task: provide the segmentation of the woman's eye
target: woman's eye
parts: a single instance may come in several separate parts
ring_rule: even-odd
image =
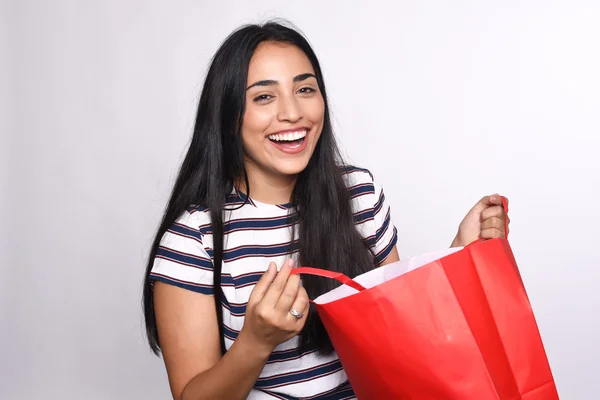
[[[271,95],[263,94],[265,95],[260,95],[254,98],[254,101],[257,102],[265,102],[271,99],[272,97]]]
[[[299,90],[300,93],[306,94],[311,93],[316,91],[312,88],[308,87],[304,87]]]

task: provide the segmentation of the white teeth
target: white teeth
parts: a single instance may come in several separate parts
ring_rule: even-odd
[[[274,141],[293,141],[298,140],[305,137],[307,133],[306,129],[296,131],[292,132],[288,132],[284,134],[277,134],[269,135],[268,138]]]

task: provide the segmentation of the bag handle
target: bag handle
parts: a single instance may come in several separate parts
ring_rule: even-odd
[[[505,196],[501,196],[501,198],[504,210],[506,215],[505,224],[505,236],[508,240],[508,232],[509,228],[508,217],[508,201]]]
[[[297,267],[291,270],[291,274],[296,274],[300,275],[302,274],[311,275],[329,278],[333,279],[341,283],[351,287],[359,291],[367,290],[365,287],[341,273],[320,269],[309,267]],[[501,196],[502,203],[505,213],[508,214],[508,203],[507,199],[503,196]],[[505,221],[505,233],[507,239],[508,237],[508,217]],[[469,246],[483,241],[483,239],[479,239],[466,246]]]
[[[320,269],[309,267],[297,267],[292,269],[291,274],[303,274],[323,277],[330,278],[342,283],[355,289],[359,291],[367,290],[365,287],[341,273]]]

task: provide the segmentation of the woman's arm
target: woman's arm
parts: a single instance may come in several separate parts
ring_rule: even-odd
[[[177,400],[191,399],[195,400],[220,398],[233,399],[245,399],[256,381],[265,364],[269,354],[265,352],[261,353],[243,338],[242,334],[225,356],[221,358],[219,335],[214,300],[212,296],[200,294],[161,282],[154,282],[154,301],[161,348],[167,371],[173,398]]]
[[[277,273],[276,265],[272,264],[256,285],[248,302],[244,327],[227,353],[221,358],[219,335],[214,301],[214,297],[193,292],[160,282],[154,283],[154,302],[161,349],[165,363],[173,396],[177,400],[192,400],[215,399],[242,400],[247,398],[273,349],[279,344],[298,334],[304,325],[307,316],[297,319],[288,313],[291,307],[308,313],[308,298],[304,289],[299,284],[299,276],[289,276],[292,267],[289,263]]]
[[[381,266],[396,262],[400,260],[396,245],[394,245],[394,246],[389,254],[380,265]]]

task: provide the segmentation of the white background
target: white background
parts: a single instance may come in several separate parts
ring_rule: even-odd
[[[162,361],[149,353],[143,334],[140,299],[146,254],[191,131],[199,90],[210,58],[226,35],[240,24],[275,17],[288,18],[305,32],[320,57],[328,86],[338,134],[351,161],[372,170],[385,187],[398,229],[401,257],[448,247],[462,217],[481,196],[497,191],[511,198],[511,243],[524,278],[562,399],[589,400],[597,398],[600,367],[600,245],[600,161],[595,157],[600,149],[600,3],[596,1],[404,1],[400,2],[296,1],[34,1],[18,0],[0,6],[1,96],[2,164],[2,241],[0,287],[0,399],[164,399],[170,397]]]

